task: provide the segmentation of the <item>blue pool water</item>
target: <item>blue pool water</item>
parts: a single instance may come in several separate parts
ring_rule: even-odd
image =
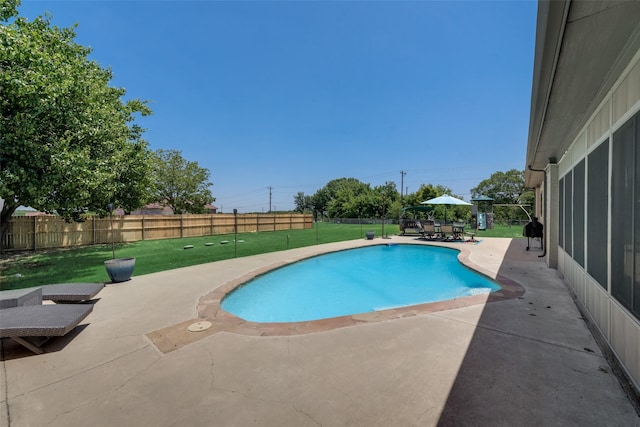
[[[446,300],[495,291],[501,288],[494,281],[462,265],[457,259],[458,251],[447,248],[417,245],[379,245],[331,253],[301,261],[259,276],[228,294],[221,303],[223,309],[247,321],[262,322],[292,322],[314,320]]]

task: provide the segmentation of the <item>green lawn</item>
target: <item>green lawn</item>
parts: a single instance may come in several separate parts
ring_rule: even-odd
[[[237,235],[238,243],[234,243],[235,235],[231,234],[177,239],[155,240],[116,245],[116,258],[136,257],[134,276],[221,260],[326,243],[364,238],[364,231],[374,230],[377,237],[382,236],[382,225],[359,225],[316,223],[313,229],[254,233],[242,233]],[[110,281],[102,262],[112,257],[111,246],[104,245],[70,249],[9,255],[5,255],[2,260],[2,275],[0,279],[0,290],[15,289],[55,283],[74,282],[106,282]],[[488,237],[522,237],[522,227],[497,226],[494,230],[479,231],[477,238]],[[383,232],[390,235],[399,234],[398,226],[386,224]],[[193,245],[192,249],[183,249],[187,245]],[[214,243],[209,247],[205,243]]]
[[[478,238],[487,237],[498,237],[519,238],[523,238],[523,226],[519,225],[515,225],[511,226],[508,225],[494,224],[494,228],[486,230],[479,230],[477,234]]]

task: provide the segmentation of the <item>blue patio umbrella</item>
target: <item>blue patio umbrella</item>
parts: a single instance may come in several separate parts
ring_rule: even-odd
[[[446,207],[453,205],[460,205],[471,206],[472,204],[459,199],[447,194],[441,196],[430,199],[426,201],[421,202],[421,204],[440,205],[445,205],[445,216],[444,221],[446,224],[446,212],[447,214]]]

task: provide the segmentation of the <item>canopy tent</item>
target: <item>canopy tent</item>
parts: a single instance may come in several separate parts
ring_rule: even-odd
[[[429,219],[435,207],[433,206],[427,206],[420,205],[416,206],[406,206],[400,211],[400,215],[399,220],[402,226],[403,221],[407,221],[411,218],[415,219],[424,215],[426,215],[426,218]]]
[[[422,205],[445,205],[445,216],[444,221],[446,224],[446,212],[447,214],[446,207],[453,205],[458,205],[471,206],[472,204],[464,201],[447,194],[421,202]]]
[[[419,206],[410,206],[404,207],[401,211],[401,216],[405,213],[409,211],[422,212],[429,212],[433,210],[433,207],[429,206],[417,205]]]

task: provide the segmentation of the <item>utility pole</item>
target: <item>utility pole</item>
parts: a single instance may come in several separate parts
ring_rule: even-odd
[[[274,187],[271,186],[267,187],[269,191],[269,214],[272,210],[271,206],[272,200],[272,192],[273,188]]]
[[[406,176],[406,172],[402,170],[400,171],[401,175],[401,202],[402,204],[403,197],[404,179],[405,174]]]

